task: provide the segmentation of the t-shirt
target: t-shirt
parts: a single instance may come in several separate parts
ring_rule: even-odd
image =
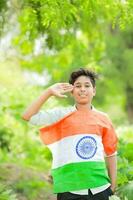
[[[107,115],[93,108],[91,112],[82,113],[77,111],[75,106],[64,108],[60,108],[48,111],[42,111],[31,117],[30,123],[36,125],[43,125],[47,126],[41,129],[42,133],[41,136],[45,144],[47,144],[51,151],[53,155],[53,159],[52,172],[55,179],[55,182],[59,182],[59,180],[69,180],[62,184],[55,187],[55,193],[67,191],[78,194],[88,194],[88,188],[95,194],[104,190],[110,185],[110,183],[106,171],[103,152],[108,156],[113,156],[116,152],[116,146],[117,140],[116,135],[111,122]],[[104,178],[103,179],[99,187],[98,180],[94,183],[92,180],[90,185],[89,181],[93,179],[94,175],[91,177],[93,171],[89,171],[78,173],[81,169],[85,168],[91,170],[88,166],[92,165],[93,170],[95,167],[95,174],[97,170],[97,166],[99,166]],[[72,170],[71,167],[78,170],[75,174],[77,176],[74,180],[74,174],[71,176],[68,172],[68,177],[64,177],[65,171]],[[80,186],[76,186],[71,183],[67,184],[70,182],[70,177],[72,177],[73,181],[78,181],[80,177]],[[60,127],[64,127],[64,136],[59,137],[60,133]],[[69,148],[69,154],[66,154],[67,150],[66,147]],[[91,152],[91,154],[87,156],[87,152]],[[85,129],[85,127],[89,127],[89,130]],[[86,172],[89,176],[84,176]],[[78,178],[77,173],[81,175]],[[65,185],[63,189],[61,185]],[[75,146],[75,149],[70,147]],[[97,177],[102,175],[97,174]],[[72,127],[71,131],[69,127]],[[85,179],[81,177],[87,177]],[[62,172],[60,171],[62,167]],[[73,190],[68,190],[70,188]],[[87,126],[85,125],[87,122]],[[111,140],[109,139],[111,136]],[[74,167],[74,163],[76,164]],[[81,182],[81,178],[83,179]],[[73,143],[73,145],[70,144]],[[104,145],[101,144],[104,143]]]

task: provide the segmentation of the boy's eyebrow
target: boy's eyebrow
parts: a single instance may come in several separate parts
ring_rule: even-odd
[[[74,84],[83,84],[81,82],[77,82]],[[90,84],[90,82],[85,82],[85,84]]]

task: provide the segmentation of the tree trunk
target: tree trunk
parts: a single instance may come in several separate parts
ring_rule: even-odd
[[[128,116],[129,122],[132,123],[133,123],[133,86],[127,86],[126,89],[126,108]]]

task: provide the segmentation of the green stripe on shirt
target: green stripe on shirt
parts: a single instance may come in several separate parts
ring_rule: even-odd
[[[106,184],[110,182],[107,172],[105,162],[77,162],[79,163],[75,163],[67,164],[62,167],[56,168],[57,169],[52,169],[52,173],[54,184],[54,193],[59,193],[72,191],[77,190],[88,189],[98,187]]]

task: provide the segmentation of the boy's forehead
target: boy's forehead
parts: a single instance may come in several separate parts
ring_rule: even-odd
[[[75,81],[74,85],[75,84],[80,83],[91,83],[91,81],[89,77],[85,76],[79,76]]]

